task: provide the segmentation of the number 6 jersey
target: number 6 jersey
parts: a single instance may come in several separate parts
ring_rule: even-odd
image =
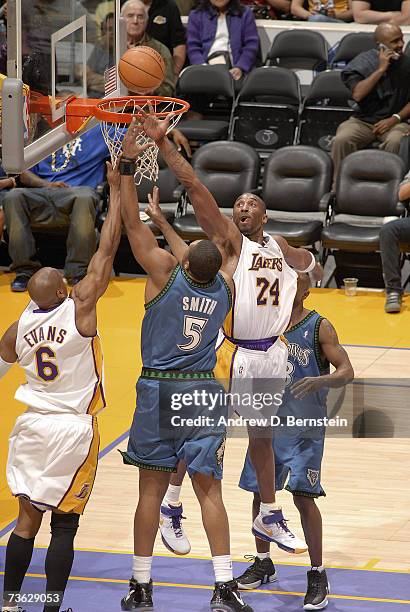
[[[31,301],[19,319],[16,343],[16,350],[19,365],[25,370],[27,382],[19,387],[15,395],[16,399],[41,412],[84,414],[96,415],[105,405],[103,382],[103,361],[99,337],[84,337],[77,331],[75,320],[75,303],[71,298],[67,298],[58,306],[48,310],[39,309],[35,303]]]
[[[290,319],[297,283],[297,273],[286,263],[279,245],[272,237],[264,234],[264,244],[262,245],[243,236],[240,257],[233,277],[235,288],[234,303],[230,314],[225,321],[223,329],[226,336],[240,340],[255,340],[271,338],[283,334],[287,327]]]

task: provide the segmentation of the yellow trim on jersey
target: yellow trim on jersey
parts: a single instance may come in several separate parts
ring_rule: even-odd
[[[214,371],[216,379],[224,386],[225,390],[229,392],[232,375],[233,361],[238,348],[226,338],[225,338],[216,352],[217,358],[217,362]]]
[[[103,364],[103,357],[100,339],[97,335],[92,340],[91,346],[93,355],[95,371],[97,379],[92,399],[87,410],[87,414],[95,415],[106,406],[102,382]]]
[[[90,496],[94,483],[97,468],[100,438],[98,428],[97,420],[94,416],[92,425],[93,429],[93,435],[88,454],[84,462],[78,469],[73,479],[69,488],[57,508],[64,512],[73,512],[82,514]]]

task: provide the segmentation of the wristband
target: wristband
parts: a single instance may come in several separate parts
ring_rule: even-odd
[[[396,113],[391,116],[395,118],[401,123],[402,122],[402,118],[401,118],[400,114]]]
[[[136,164],[134,160],[127,160],[127,158],[121,158],[119,165],[119,167],[120,175],[125,176],[132,176],[135,174],[136,170]]]
[[[308,267],[306,269],[302,270],[296,270],[302,273],[308,273],[312,271],[315,268],[316,264],[316,260],[314,255],[312,254],[314,253],[309,252],[312,258],[312,260]]]

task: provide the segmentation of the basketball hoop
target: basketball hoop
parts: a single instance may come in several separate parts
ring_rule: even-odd
[[[110,153],[113,166],[114,168],[122,151],[122,141],[128,126],[131,122],[133,117],[142,118],[141,110],[147,114],[154,115],[158,118],[163,119],[172,112],[171,120],[167,130],[168,134],[177,124],[181,117],[189,108],[189,104],[182,100],[166,97],[131,96],[119,98],[108,98],[99,100],[93,108],[92,113],[100,121],[102,133]],[[158,165],[157,161],[158,147],[142,130],[138,135],[136,140],[139,145],[150,143],[154,145],[144,150],[137,160],[136,183],[140,184],[143,178],[154,181],[158,178]]]

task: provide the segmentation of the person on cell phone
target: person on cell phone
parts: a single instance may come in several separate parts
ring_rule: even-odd
[[[397,25],[386,23],[378,26],[374,32],[378,48],[361,53],[352,60],[342,72],[342,79],[351,92],[355,105],[354,115],[339,126],[332,143],[332,155],[336,181],[342,160],[351,152],[364,148],[376,140],[380,142],[380,149],[398,154],[402,137],[408,133],[410,112],[410,58],[403,53],[404,46],[403,33]]]

